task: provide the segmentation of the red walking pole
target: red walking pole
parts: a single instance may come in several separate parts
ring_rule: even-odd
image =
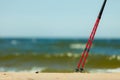
[[[104,0],[103,4],[98,16],[93,29],[90,36],[86,45],[86,47],[83,52],[77,66],[76,72],[80,72],[78,71],[82,72],[84,69],[85,63],[88,56],[88,54],[92,45],[92,41],[93,42],[96,31],[101,18],[105,5],[107,1],[108,0]]]

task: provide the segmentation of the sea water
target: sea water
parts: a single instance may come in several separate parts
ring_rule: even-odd
[[[81,54],[85,47],[87,40],[88,39],[42,39],[36,38],[38,39],[26,38],[1,38],[0,41],[0,71],[3,71],[10,72],[8,71],[19,72],[23,71],[28,72],[33,72],[37,71],[44,72],[74,72],[74,71],[81,56]],[[88,72],[120,72],[120,39],[96,39],[94,41],[87,60],[86,62],[85,69]]]

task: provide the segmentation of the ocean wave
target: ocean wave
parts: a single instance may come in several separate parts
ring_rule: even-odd
[[[83,50],[85,48],[86,44],[78,43],[72,43],[74,44],[70,44],[70,48],[73,49],[82,49]]]
[[[25,68],[23,69],[12,67],[13,68],[0,67],[0,72],[42,72],[40,73],[45,72],[73,72],[75,71],[68,68],[66,69],[60,69],[52,68],[38,67],[33,67],[30,69]],[[120,72],[120,68],[116,68],[110,69],[111,68],[106,69],[98,68],[99,69],[94,68],[96,69],[90,68],[86,70],[85,71],[85,72],[92,73],[114,73],[118,72],[119,73]]]
[[[109,61],[110,60],[116,59],[120,61],[120,56],[118,55],[113,55],[109,57]]]
[[[36,59],[34,58],[35,56],[37,60],[37,56],[39,58],[53,58],[57,57],[59,59],[58,57],[63,57],[64,59],[64,57],[69,58],[73,57],[71,58],[80,58],[81,56],[81,52],[80,54],[78,53],[66,52],[68,53],[59,53],[51,54],[41,53],[43,54],[39,53],[41,54],[37,53],[32,52],[34,53],[26,53],[24,54],[16,52],[17,53],[7,54],[1,54],[0,56],[0,60],[3,60],[4,62],[4,59],[9,59],[20,58],[18,59],[22,58],[21,59],[25,57],[27,58]],[[97,59],[101,59],[99,58],[104,59],[102,58],[109,60],[114,60],[115,59],[119,61],[120,59],[120,55],[108,55],[102,54],[90,53],[89,56],[90,57],[89,60],[90,58]]]
[[[116,68],[114,69],[92,69],[88,71],[91,73],[109,73],[120,72],[120,68]]]
[[[11,44],[13,45],[17,45],[18,41],[17,43],[17,40],[11,40]]]
[[[4,67],[0,67],[0,72],[34,72],[38,71],[41,72],[47,68],[43,67],[33,67],[30,69],[25,68],[21,68],[9,67],[11,68]]]
[[[38,54],[32,53],[26,54],[22,54],[16,53],[18,54],[1,55],[0,58],[0,66],[4,66],[0,68],[0,71],[21,71],[19,70],[24,71],[35,71],[39,70],[42,71],[47,69],[48,70],[52,68],[52,71],[57,70],[64,70],[69,69],[67,70],[72,71],[73,68],[75,68],[81,56],[81,54],[68,52],[69,53],[65,53],[49,54]],[[87,67],[85,68],[105,69],[118,68],[120,67],[120,55],[102,55],[94,54],[90,54],[88,58],[85,66]]]

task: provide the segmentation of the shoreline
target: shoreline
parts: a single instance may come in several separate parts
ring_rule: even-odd
[[[120,80],[120,73],[36,73],[38,74],[31,72],[0,72],[0,80]]]

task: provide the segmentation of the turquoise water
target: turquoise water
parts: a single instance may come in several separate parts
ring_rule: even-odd
[[[78,62],[82,52],[84,50],[87,39],[25,39],[21,38],[17,39],[13,38],[3,38],[5,39],[0,39],[0,71],[8,71],[6,72],[12,71],[19,72],[23,71],[32,72],[36,71],[47,72],[74,72],[75,67],[76,69],[77,62]],[[93,43],[93,45],[91,49],[88,57],[87,62],[85,66],[85,70],[88,72],[120,72],[120,39],[96,39]]]

